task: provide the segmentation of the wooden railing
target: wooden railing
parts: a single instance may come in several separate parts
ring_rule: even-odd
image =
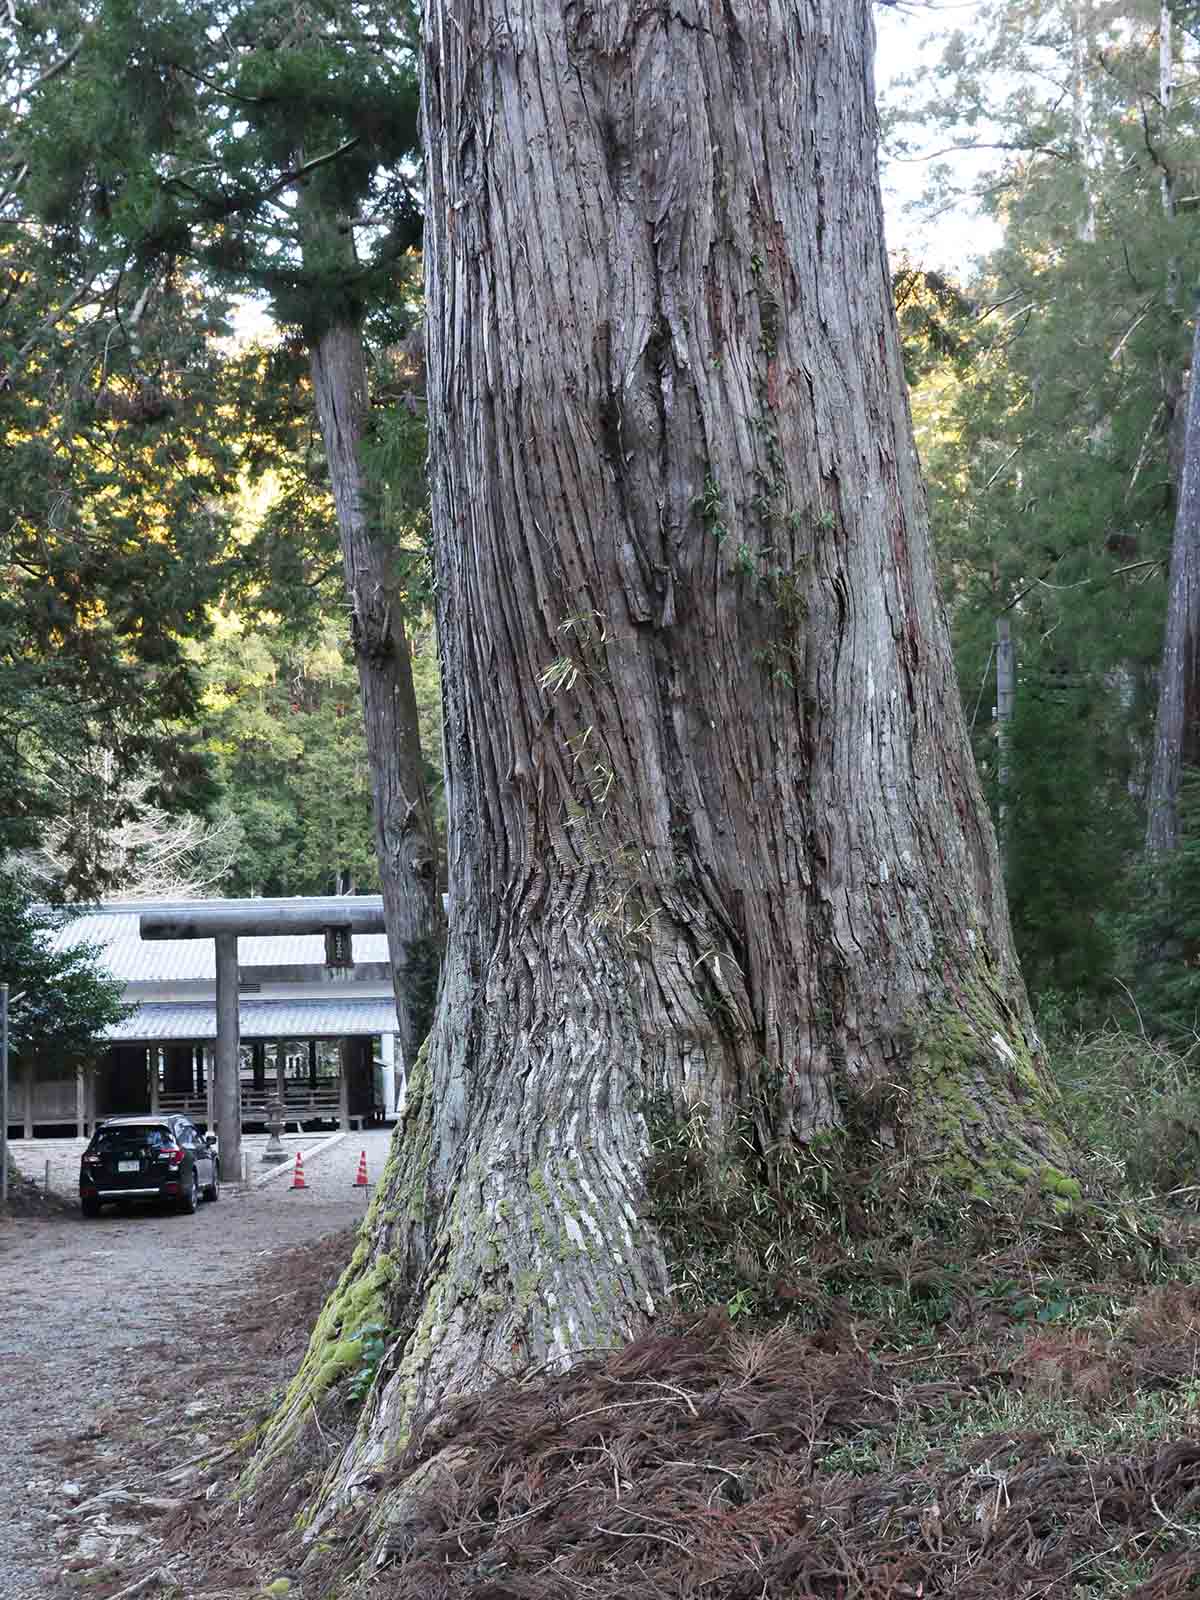
[[[204,1120],[207,1114],[206,1096],[202,1094],[173,1092],[169,1093],[159,1093],[158,1102],[159,1112],[163,1114],[177,1114],[186,1116],[194,1120]]]
[[[285,1123],[318,1120],[338,1120],[340,1115],[340,1090],[337,1080],[327,1080],[314,1089],[307,1085],[288,1084],[283,1108]],[[206,1121],[208,1111],[205,1094],[160,1092],[158,1099],[158,1110],[164,1114],[180,1114],[197,1121]],[[278,1096],[275,1089],[258,1090],[242,1084],[242,1122],[265,1123]]]
[[[288,1084],[286,1088],[283,1111],[285,1121],[339,1118],[340,1111],[340,1090],[338,1082],[334,1080],[320,1085],[314,1089],[305,1085]],[[242,1086],[242,1121],[266,1121],[272,1106],[278,1102],[277,1090],[271,1089],[259,1090]]]

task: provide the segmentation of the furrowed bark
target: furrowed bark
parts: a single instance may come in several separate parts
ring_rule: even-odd
[[[559,1365],[644,1328],[670,1292],[670,1268],[644,1192],[648,1129],[657,1107],[699,1118],[714,1153],[737,1125],[777,1157],[846,1127],[869,1105],[880,1159],[912,1182],[1003,1204],[1032,1182],[1069,1183],[1011,943],[993,833],[976,783],[934,582],[882,240],[867,0],[686,0],[670,7],[511,0],[430,0],[424,60],[431,453],[447,724],[451,929],[438,1014],[346,1294],[386,1262],[393,1342],[351,1448],[329,1474],[315,1526],[451,1395],[529,1361]],[[303,1374],[266,1451],[302,1417]]]

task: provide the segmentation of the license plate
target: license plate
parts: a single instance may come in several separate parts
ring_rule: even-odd
[[[134,1161],[118,1161],[117,1166],[117,1171],[122,1173],[127,1172],[136,1173],[140,1171],[140,1161],[132,1160]]]

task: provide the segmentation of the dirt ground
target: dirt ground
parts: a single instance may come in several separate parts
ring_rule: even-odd
[[[902,1256],[868,1248],[831,1249],[776,1288],[793,1309],[774,1326],[739,1318],[735,1302],[678,1319],[641,1340],[561,1375],[509,1380],[440,1414],[322,1540],[306,1547],[294,1520],[355,1421],[350,1396],[330,1391],[295,1457],[254,1502],[233,1499],[243,1441],[295,1370],[314,1317],[352,1248],[356,1198],[218,1204],[193,1217],[116,1218],[87,1231],[78,1217],[37,1214],[0,1225],[0,1263],[11,1291],[0,1337],[8,1450],[0,1457],[0,1600],[96,1595],[99,1600],[316,1600],[338,1593],[374,1600],[1076,1600],[1178,1600],[1200,1592],[1200,1238],[1194,1219],[1168,1239],[1115,1216],[1000,1240],[913,1241]],[[366,1535],[371,1506],[406,1481],[411,1488],[382,1545]]]
[[[382,1171],[387,1135],[359,1134],[310,1166],[308,1190],[292,1193],[287,1179],[247,1192],[223,1187],[221,1200],[189,1216],[153,1209],[113,1212],[85,1222],[76,1205],[21,1187],[8,1217],[0,1218],[0,1270],[6,1290],[0,1317],[0,1392],[4,1397],[4,1449],[0,1454],[0,1600],[42,1600],[61,1593],[115,1593],[128,1566],[145,1555],[146,1512],[130,1515],[128,1486],[136,1481],[144,1493],[159,1481],[164,1501],[196,1492],[195,1474],[170,1482],[170,1474],[189,1458],[216,1452],[245,1414],[291,1376],[322,1300],[347,1259],[366,1199],[346,1175],[366,1144],[373,1173]],[[88,1506],[94,1492],[117,1497]]]

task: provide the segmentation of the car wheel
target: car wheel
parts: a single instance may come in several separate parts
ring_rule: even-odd
[[[99,1200],[91,1197],[82,1197],[81,1202],[82,1215],[86,1218],[95,1218],[101,1215],[101,1204]]]
[[[203,1196],[206,1201],[215,1202],[219,1199],[219,1162],[214,1161],[213,1174],[213,1182],[204,1188]]]
[[[199,1187],[195,1171],[193,1168],[189,1186],[180,1202],[180,1210],[186,1214],[194,1214],[198,1208],[199,1198]]]

